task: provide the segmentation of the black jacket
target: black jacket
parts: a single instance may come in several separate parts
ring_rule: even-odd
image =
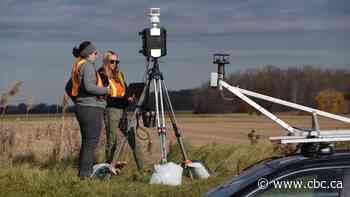
[[[110,107],[118,108],[123,109],[127,107],[128,107],[129,103],[127,97],[125,96],[121,98],[117,98],[107,97],[107,108]],[[102,66],[98,71],[101,77],[103,83],[106,88],[109,85],[108,78],[106,74],[105,70]],[[127,85],[124,80],[123,82],[124,84],[126,89],[125,92],[127,92]],[[124,76],[122,72],[123,77],[124,79]],[[120,70],[119,72],[121,72]],[[125,95],[127,95],[126,93]]]

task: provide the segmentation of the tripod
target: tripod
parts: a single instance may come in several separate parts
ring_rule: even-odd
[[[155,103],[156,119],[156,124],[158,131],[160,139],[160,152],[161,154],[160,159],[160,163],[164,165],[167,161],[166,140],[166,129],[165,122],[164,105],[164,101],[166,102],[167,108],[169,112],[172,125],[178,143],[180,147],[184,162],[190,161],[186,152],[182,136],[178,128],[176,123],[176,119],[165,82],[162,74],[159,69],[159,58],[153,58],[153,66],[148,75],[146,83],[136,107],[135,116],[142,111],[142,106],[147,96],[149,96],[149,91],[152,84],[153,84],[154,88]]]

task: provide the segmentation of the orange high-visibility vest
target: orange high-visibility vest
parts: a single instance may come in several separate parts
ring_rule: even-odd
[[[121,72],[118,72],[116,77],[117,77],[118,80],[112,79],[108,79],[111,90],[111,95],[108,96],[113,97],[115,97],[113,98],[120,97],[124,97],[125,95],[126,89],[124,80],[123,75]]]
[[[71,96],[75,97],[78,96],[79,87],[80,85],[78,77],[79,73],[80,67],[82,64],[86,63],[86,60],[82,58],[78,57],[73,65],[73,66],[71,74],[72,84]],[[97,71],[96,74],[96,85],[101,88],[103,87],[103,83],[101,78]]]

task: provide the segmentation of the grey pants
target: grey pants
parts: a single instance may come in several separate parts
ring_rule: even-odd
[[[81,135],[81,147],[79,157],[79,177],[83,179],[88,177],[92,174],[93,166],[96,161],[96,151],[99,141],[100,133],[102,126],[103,113],[104,109],[99,107],[76,105],[76,116],[79,123]]]
[[[105,111],[105,115],[106,137],[107,140],[106,145],[106,161],[107,163],[111,163],[113,159],[116,150],[117,144],[117,131],[121,131],[123,134],[127,139],[128,143],[131,148],[133,152],[133,155],[138,169],[141,173],[143,170],[143,164],[142,155],[138,142],[137,142],[134,129],[129,130],[128,132],[120,130],[119,125],[121,119],[123,115],[124,110],[122,109],[112,107],[108,107]]]

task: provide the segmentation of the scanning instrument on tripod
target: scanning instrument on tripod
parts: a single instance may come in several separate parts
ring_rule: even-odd
[[[208,178],[209,174],[206,168],[198,161],[196,162],[189,160],[187,152],[184,145],[182,135],[176,123],[176,118],[165,81],[159,67],[159,58],[167,54],[166,47],[166,29],[159,25],[160,8],[150,8],[148,13],[152,26],[151,28],[145,28],[140,34],[142,37],[143,46],[141,52],[146,57],[148,65],[146,71],[146,79],[145,86],[138,102],[135,112],[136,117],[141,113],[143,118],[145,127],[149,127],[156,126],[160,140],[160,165],[155,165],[155,171],[152,176],[151,181],[152,184],[158,184],[177,185],[181,184],[182,172],[183,168],[179,166],[167,161],[166,138],[166,131],[165,110],[168,111],[171,122],[172,128],[175,134],[183,159],[183,166],[187,169],[189,169],[189,174],[191,178]],[[151,85],[153,88],[154,97],[150,96]],[[150,61],[153,65],[149,68]]]
[[[150,8],[149,11],[148,16],[150,16],[150,19],[152,26],[151,28],[146,28],[142,30],[139,34],[142,38],[142,44],[143,42],[142,48],[139,52],[143,54],[147,58],[151,57],[158,58],[167,54],[166,43],[166,29],[162,27],[160,27],[160,18],[159,20],[160,13],[160,9],[158,8]]]

